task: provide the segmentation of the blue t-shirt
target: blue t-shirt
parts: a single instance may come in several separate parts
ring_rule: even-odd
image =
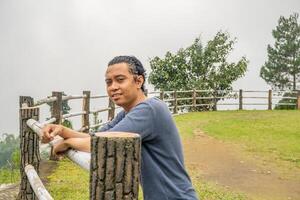
[[[112,121],[104,126],[99,130],[100,132],[107,131],[130,132],[139,134],[142,140],[141,159],[141,184],[143,188],[144,200],[196,200],[197,198],[189,177],[184,167],[184,163],[181,143],[178,131],[171,115],[165,103],[157,98],[149,98],[134,107],[127,114],[125,111],[121,111]]]

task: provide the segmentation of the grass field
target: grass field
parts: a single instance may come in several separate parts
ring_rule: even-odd
[[[220,111],[216,112],[210,112],[192,113],[176,116],[175,120],[181,134],[182,139],[192,138],[194,130],[201,129],[206,133],[216,138],[238,144],[246,147],[246,151],[262,155],[269,158],[270,162],[287,162],[296,167],[300,167],[300,111]],[[65,161],[59,163],[58,167],[55,172],[50,177],[48,188],[54,199],[73,199],[88,199],[88,181],[89,177],[88,173],[79,168],[69,161]],[[200,198],[204,200],[242,200],[247,199],[245,195],[214,185],[210,183],[202,182],[195,178],[194,170],[189,169],[193,184]]]
[[[300,167],[300,111],[292,110],[289,111],[279,110],[273,111],[229,111],[207,112],[190,113],[185,115],[180,115],[175,118],[177,125],[181,132],[183,139],[187,137],[192,137],[194,129],[202,129],[205,133],[222,140],[240,144],[246,146],[247,150],[253,152],[263,155],[272,159],[277,159],[294,163],[298,167]]]
[[[19,169],[17,170],[12,170],[4,168],[0,168],[0,184],[13,183],[19,181],[20,177]]]

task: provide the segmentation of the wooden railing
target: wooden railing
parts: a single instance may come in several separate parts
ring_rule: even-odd
[[[265,91],[257,90],[241,90],[197,90],[175,91],[169,91],[149,92],[148,95],[156,96],[164,101],[168,104],[170,111],[174,114],[184,110],[188,111],[215,110],[220,106],[226,106],[226,110],[230,108],[229,106],[236,106],[236,109],[242,110],[245,109],[245,106],[265,106],[265,109],[272,110],[274,106],[289,106],[295,109],[300,109],[300,91],[275,91],[269,90]],[[277,101],[284,100],[282,99],[295,101],[293,103],[289,103],[285,102],[281,103]],[[282,96],[285,94],[291,94],[291,96]]]
[[[82,95],[72,95],[64,96],[62,92],[52,92],[52,96],[36,101],[32,97],[20,96],[20,121],[21,177],[20,191],[19,194],[20,199],[53,199],[47,191],[37,175],[39,171],[40,155],[40,148],[39,141],[42,136],[41,130],[45,125],[50,123],[61,124],[63,120],[77,116],[82,116],[82,122],[78,131],[90,133],[92,129],[103,126],[115,117],[116,109],[121,108],[117,106],[105,95],[96,95],[92,96],[90,91],[84,91]],[[129,199],[137,197],[138,191],[138,178],[139,174],[131,174],[132,172],[139,173],[139,167],[140,163],[135,163],[125,162],[130,164],[130,172],[122,172],[114,174],[109,173],[106,177],[119,181],[114,184],[102,177],[103,173],[113,171],[105,167],[114,167],[116,172],[127,168],[119,169],[120,163],[111,163],[100,170],[101,162],[109,163],[111,159],[102,154],[103,150],[109,153],[111,147],[103,145],[108,142],[112,145],[123,146],[119,151],[128,153],[121,153],[117,156],[129,155],[139,157],[131,160],[140,160],[140,149],[137,144],[141,142],[137,134],[129,135],[120,135],[119,138],[125,139],[116,141],[114,137],[112,138],[107,135],[92,135],[92,150],[91,154],[79,151],[69,150],[66,155],[74,162],[86,170],[90,171],[90,199],[100,199],[100,195],[104,199],[114,194],[123,195],[122,191],[117,191],[121,184],[127,190],[124,194]],[[255,105],[266,106],[270,111],[274,105],[284,105],[293,106],[297,109],[300,109],[300,91],[260,91],[238,90],[225,91],[203,90],[187,90],[185,91],[161,91],[147,92],[147,96],[156,96],[165,102],[173,114],[182,112],[208,110],[217,110],[219,106],[235,106],[241,110],[248,105]],[[75,112],[66,114],[62,114],[62,109],[63,101],[68,101],[75,99],[82,99],[82,110]],[[39,122],[40,114],[40,106],[51,103],[51,114],[49,118],[43,122]],[[95,124],[90,123],[90,114],[99,113],[107,112],[107,121]],[[90,99],[98,99],[107,100],[108,107],[91,110]],[[275,101],[280,99],[286,99],[294,101],[294,103],[279,103]],[[56,137],[48,146],[52,146],[63,138]],[[123,180],[122,177],[112,177],[119,174],[126,176],[132,175],[132,179],[127,178]],[[249,99],[261,100],[264,102],[248,102]],[[135,148],[135,152],[139,154],[131,155],[132,150],[131,148]],[[292,96],[283,96],[284,93],[292,94]],[[120,141],[130,145],[120,145]],[[108,184],[108,186],[103,188],[103,184]],[[128,187],[128,185],[135,185],[135,187]],[[125,158],[120,159],[125,161]],[[225,102],[228,100],[232,102]]]
[[[108,121],[114,117],[116,106],[108,99],[109,107],[90,111],[90,99],[95,98],[107,98],[105,95],[90,96],[90,92],[85,91],[82,96],[63,96],[61,92],[53,92],[51,97],[34,102],[33,98],[22,96],[20,98],[20,139],[21,161],[20,167],[21,179],[18,198],[23,200],[40,199],[50,200],[53,199],[49,193],[45,188],[38,175],[39,171],[40,158],[40,146],[39,141],[43,135],[42,130],[43,126],[50,123],[61,124],[64,119],[77,116],[82,116],[82,127],[78,130],[90,133],[89,129],[103,125],[106,123],[90,124],[89,119],[89,114],[104,112],[108,112]],[[109,134],[99,134],[91,135],[91,153],[76,151],[71,149],[66,152],[66,156],[84,169],[90,171],[90,199],[138,199],[138,191],[140,168],[140,147],[141,143],[139,135],[127,133],[119,133],[112,136]],[[82,111],[62,115],[62,102],[72,99],[83,99]],[[51,115],[49,119],[43,122],[39,122],[40,114],[40,106],[46,103],[52,103]],[[64,139],[57,136],[47,146],[51,146]],[[114,150],[114,145],[117,150]]]

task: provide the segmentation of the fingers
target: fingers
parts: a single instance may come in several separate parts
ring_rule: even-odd
[[[43,133],[42,140],[41,138],[42,143],[47,143],[51,141],[50,138],[51,126],[50,125],[46,125],[42,130],[42,135]]]
[[[42,130],[43,135],[42,138],[42,143],[48,143],[53,140],[56,135],[59,135],[62,130],[62,129],[59,125],[49,124],[45,126]]]
[[[50,134],[50,139],[53,140],[55,136],[60,134],[62,130],[60,127],[61,126],[56,126],[52,132]]]

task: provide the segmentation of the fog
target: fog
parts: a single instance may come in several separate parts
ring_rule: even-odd
[[[190,45],[196,37],[201,36],[203,42],[210,40],[219,30],[228,31],[233,38],[237,37],[237,42],[229,59],[235,61],[243,56],[247,57],[250,61],[246,75],[233,84],[234,88],[265,90],[270,88],[259,76],[259,71],[267,57],[266,46],[274,42],[271,32],[277,25],[277,21],[281,15],[288,16],[294,12],[300,12],[300,0],[292,0],[281,1],[277,0],[253,1],[230,0],[226,1],[209,0],[173,0],[157,1],[129,0],[125,1],[119,0],[104,1],[54,0],[49,1],[41,0],[0,0],[0,90],[1,94],[0,103],[1,116],[0,125],[0,133],[18,133],[18,99],[20,95],[31,96],[38,99],[48,96],[53,91],[63,91],[68,94],[81,94],[83,90],[91,90],[92,94],[105,94],[104,75],[108,61],[118,55],[134,55],[140,59],[147,69],[148,75],[150,71],[149,58],[156,56],[162,56],[168,51],[175,52],[180,48]]]

